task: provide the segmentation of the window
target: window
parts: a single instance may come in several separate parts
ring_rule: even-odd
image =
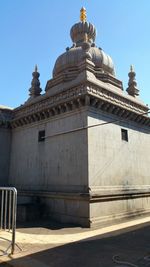
[[[128,131],[125,129],[121,129],[121,134],[122,140],[128,142]]]
[[[43,131],[39,131],[38,136],[38,142],[42,142],[45,141],[45,130],[41,130]]]

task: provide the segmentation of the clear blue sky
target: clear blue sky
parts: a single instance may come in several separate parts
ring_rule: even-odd
[[[56,58],[65,51],[65,48],[72,45],[70,37],[70,29],[73,24],[79,21],[79,11],[82,6],[86,7],[88,21],[92,22],[97,28],[97,32],[96,45],[102,47],[104,51],[110,55],[114,62],[116,70],[117,78],[123,81],[125,90],[127,86],[129,66],[133,64],[136,71],[136,76],[141,98],[145,103],[150,105],[150,90],[149,86],[150,70],[150,0],[69,0],[42,0],[1,0],[0,3],[0,94],[0,104],[16,107],[23,103],[27,100],[33,71],[35,64],[37,64],[41,75],[40,78],[42,88],[44,93],[46,81],[52,77],[52,71]]]

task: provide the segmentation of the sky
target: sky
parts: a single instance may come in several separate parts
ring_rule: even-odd
[[[24,103],[28,98],[29,90],[32,78],[32,73],[37,63],[40,74],[41,87],[44,93],[47,80],[52,79],[52,71],[56,60],[59,55],[65,52],[67,46],[72,46],[70,35],[70,27],[79,21],[80,10],[83,5],[87,11],[87,20],[95,25],[97,30],[96,45],[101,48],[112,57],[115,67],[116,73],[116,77],[123,82],[124,90],[126,90],[128,82],[128,74],[131,63],[133,64],[136,74],[136,79],[141,98],[145,104],[150,104],[150,90],[149,86],[150,68],[150,0],[58,0],[0,0],[0,105],[4,105],[12,107],[16,107]]]

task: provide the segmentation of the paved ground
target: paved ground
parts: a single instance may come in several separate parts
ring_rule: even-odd
[[[71,267],[120,267],[131,266],[146,267],[150,266],[150,217],[148,218],[131,221],[127,223],[118,224],[110,227],[106,227],[102,229],[94,229],[90,230],[72,226],[68,227],[57,224],[48,224],[43,227],[27,225],[26,227],[17,229],[17,243],[22,250],[21,252],[17,247],[16,252],[13,256],[0,256],[0,266],[9,267],[7,266],[24,267]],[[0,232],[0,250],[2,251],[9,244],[7,240],[11,238],[9,233]],[[118,260],[129,262],[125,264],[119,264]],[[115,256],[119,254],[119,258]]]

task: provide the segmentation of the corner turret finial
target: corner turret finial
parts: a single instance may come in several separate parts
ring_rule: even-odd
[[[36,63],[35,68],[35,72],[38,72],[38,67]]]
[[[130,72],[134,72],[134,66],[132,65],[130,65]]]
[[[83,6],[80,11],[80,18],[81,22],[85,22],[86,20],[86,16],[87,18],[86,14],[86,10]]]
[[[128,92],[128,94],[134,97],[139,95],[139,91],[137,87],[137,83],[135,78],[136,74],[134,70],[133,65],[131,65],[130,68],[130,72],[128,74],[129,78],[128,87],[126,91]]]

